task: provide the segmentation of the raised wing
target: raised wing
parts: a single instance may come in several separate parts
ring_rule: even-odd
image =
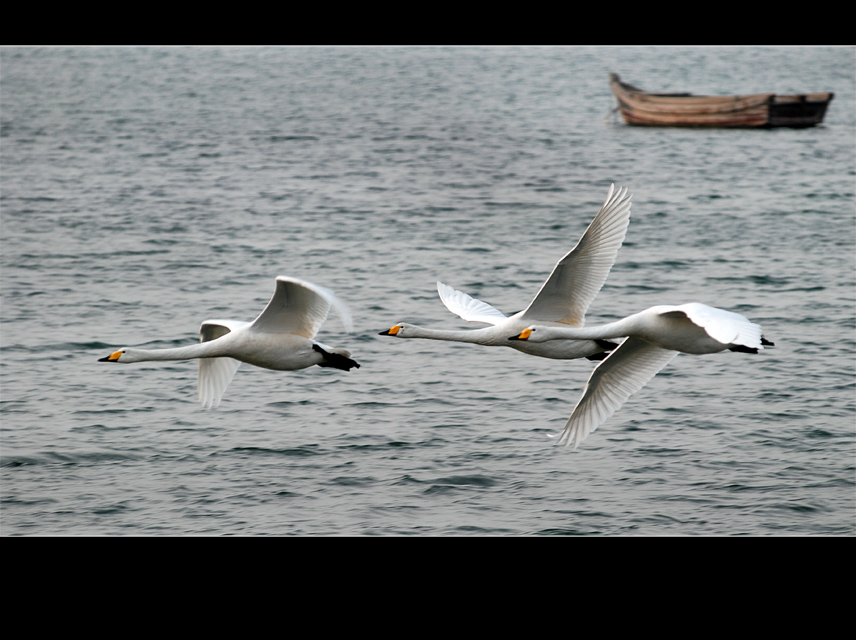
[[[488,304],[470,296],[438,281],[437,287],[440,298],[446,307],[453,313],[468,321],[485,323],[495,325],[506,319],[505,314]]]
[[[276,288],[273,296],[263,311],[253,322],[253,329],[268,333],[291,333],[311,339],[315,336],[326,318],[331,307],[337,311],[347,332],[352,330],[352,320],[348,308],[329,289],[301,280],[285,276],[278,276],[276,280]]]
[[[757,349],[763,349],[762,342],[762,329],[743,315],[699,303],[690,303],[674,307],[676,312],[684,313],[695,325],[703,328],[709,336],[724,344],[735,344]]]
[[[241,327],[248,325],[248,322],[229,320],[206,320],[201,324],[200,331],[200,341],[205,342],[219,338]]]
[[[559,438],[559,442],[568,445],[572,442],[574,450],[591,433],[619,409],[631,395],[643,387],[679,353],[660,348],[633,337],[629,337],[617,348],[592,372],[582,396],[572,413]]]
[[[628,228],[631,204],[631,195],[625,187],[615,192],[612,184],[608,195],[600,210],[575,247],[557,263],[554,269],[533,300],[521,315],[522,319],[536,321],[554,321],[576,326],[583,326],[586,312],[605,282],[613,265]]]

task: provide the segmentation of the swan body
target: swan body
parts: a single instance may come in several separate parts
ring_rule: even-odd
[[[644,386],[679,353],[703,355],[727,350],[754,353],[774,344],[763,337],[761,327],[739,314],[697,303],[676,306],[664,305],[656,306],[613,323],[587,328],[562,328],[532,325],[508,340],[516,342],[548,343],[555,340],[578,339],[608,340],[626,336],[625,340],[602,361],[591,374],[582,396],[565,426],[559,440],[567,445],[573,442],[574,450],[593,431],[619,409],[630,396]]]
[[[582,327],[587,309],[602,287],[613,265],[629,224],[631,197],[626,188],[616,190],[612,184],[605,202],[575,247],[559,261],[535,297],[525,309],[511,316],[507,316],[487,303],[476,299],[441,282],[437,282],[438,295],[449,310],[467,321],[484,323],[492,326],[471,330],[436,330],[405,323],[399,323],[379,334],[405,338],[417,338],[464,342],[483,345],[512,347],[527,354],[554,359],[572,359],[579,358],[602,359],[616,344],[607,340],[578,339],[558,340],[543,343],[509,342],[507,336],[519,333],[533,323],[558,327]]]
[[[200,327],[200,343],[176,348],[152,350],[124,347],[99,360],[105,362],[131,363],[135,362],[198,359],[198,395],[200,403],[206,408],[218,406],[225,391],[242,362],[269,369],[292,371],[312,366],[331,367],[347,371],[360,365],[351,359],[348,350],[333,348],[313,340],[332,307],[337,311],[347,331],[353,330],[349,309],[328,289],[305,281],[285,276],[277,276],[274,294],[261,314],[252,322],[229,320],[205,320]]]

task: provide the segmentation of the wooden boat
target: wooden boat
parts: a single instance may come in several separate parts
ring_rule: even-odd
[[[834,95],[832,92],[791,95],[779,95],[772,93],[726,96],[696,96],[689,93],[658,93],[648,92],[621,81],[617,74],[610,73],[610,84],[625,122],[633,125],[707,127],[811,127],[821,122]]]

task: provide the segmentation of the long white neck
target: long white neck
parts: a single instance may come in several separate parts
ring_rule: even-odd
[[[493,344],[496,338],[490,334],[491,327],[479,329],[465,330],[450,330],[430,329],[412,325],[410,325],[398,336],[402,338],[415,338],[483,344]]]
[[[613,339],[627,336],[633,334],[638,328],[636,314],[615,322],[591,327],[554,327],[538,326],[527,339],[531,342],[541,342],[549,340],[561,339],[584,340]]]
[[[182,347],[152,350],[133,348],[124,348],[125,354],[120,358],[121,362],[164,361],[171,360],[183,360],[210,357],[215,357],[225,355],[217,340]]]

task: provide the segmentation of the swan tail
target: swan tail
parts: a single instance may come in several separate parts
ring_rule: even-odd
[[[757,354],[759,350],[753,347],[747,347],[743,345],[735,345],[727,349],[733,352],[750,353]]]
[[[758,353],[760,349],[758,348],[745,346],[745,345],[738,344],[727,348],[731,351],[735,352],[754,353]],[[768,340],[762,335],[760,339],[762,347],[769,347],[776,346],[774,342]]]
[[[321,367],[328,367],[348,371],[352,368],[360,368],[360,364],[350,358],[350,354],[346,351],[342,350],[338,353],[334,351],[328,351],[316,343],[312,347],[315,351],[321,354],[325,360],[317,365]]]

